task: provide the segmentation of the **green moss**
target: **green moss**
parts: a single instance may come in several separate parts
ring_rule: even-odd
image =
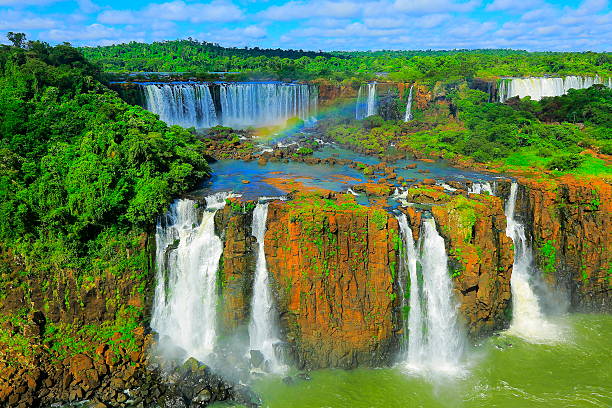
[[[554,240],[548,240],[540,246],[540,254],[542,258],[543,262],[541,268],[542,272],[546,275],[551,274],[555,272],[556,258],[556,248],[554,245],[556,241]]]

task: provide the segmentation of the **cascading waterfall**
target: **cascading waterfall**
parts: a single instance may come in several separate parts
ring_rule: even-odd
[[[443,238],[438,234],[434,219],[424,219],[418,244],[419,252],[417,252],[406,217],[400,215],[398,219],[405,251],[402,255],[400,267],[402,276],[409,275],[409,311],[405,325],[408,329],[408,348],[406,358],[406,366],[411,370],[455,374],[461,369],[461,362],[465,348],[465,335],[459,323],[458,304],[454,299],[452,282],[448,270],[448,259]],[[418,278],[420,264],[422,278],[422,288]]]
[[[407,328],[404,332],[404,346],[407,347],[406,353],[406,357],[408,364],[413,365],[421,361],[424,346],[423,335],[423,322],[421,300],[421,293],[417,276],[417,253],[412,232],[408,224],[406,215],[402,213],[397,217],[398,221],[403,245],[400,255],[400,274],[399,278],[403,319]]]
[[[145,108],[150,111],[159,115],[161,120],[170,125],[177,125],[185,127],[207,128],[215,126],[219,124],[214,104],[210,90],[207,84],[148,84],[144,86],[145,99],[146,103]]]
[[[207,205],[205,210],[201,210],[195,201],[184,199],[176,200],[171,206],[167,214],[161,218],[157,225],[156,238],[157,249],[156,253],[157,281],[151,326],[160,336],[160,346],[167,338],[175,346],[182,348],[190,356],[202,361],[214,350],[216,335],[216,308],[217,304],[216,285],[218,267],[223,248],[220,238],[215,234],[214,217],[217,210],[223,207],[225,196],[217,195],[206,198]]]
[[[408,96],[404,121],[405,122],[407,122],[413,119],[412,109],[413,93],[413,86],[415,85],[411,85]]]
[[[552,341],[558,338],[558,328],[546,320],[542,312],[539,300],[531,285],[531,274],[534,269],[533,256],[523,225],[515,219],[515,211],[518,187],[517,182],[512,182],[511,191],[505,209],[507,224],[506,235],[513,240],[515,252],[511,284],[513,316],[511,325],[508,332],[533,342],[545,342]]]
[[[487,193],[490,195],[495,195],[493,189],[491,185],[491,183],[487,182],[481,182],[483,183],[475,182],[468,187],[468,193],[471,194],[483,194]]]
[[[294,117],[304,120],[308,120],[311,110],[311,100],[309,86],[301,84],[269,83],[231,83],[221,85],[220,90],[221,115],[223,125],[235,127],[262,126],[281,124]]]
[[[250,343],[250,350],[259,350],[263,355],[269,366],[270,372],[283,372],[283,367],[276,355],[274,345],[280,341],[276,322],[275,309],[269,283],[269,277],[266,260],[264,242],[268,209],[268,203],[263,203],[259,202],[253,212],[252,231],[253,236],[257,239],[258,247],[256,267],[251,308],[251,319],[248,327]]]
[[[315,88],[305,84],[277,83],[229,83],[219,84],[197,83],[174,83],[170,84],[144,84],[145,108],[160,115],[160,119],[169,124],[187,127],[205,128],[221,125],[242,128],[250,126],[266,126],[283,124],[289,119],[295,117],[305,120],[316,114],[318,96]],[[211,91],[214,86],[218,93]]]
[[[595,84],[604,84],[609,87],[612,87],[612,82],[609,78],[605,81],[598,77],[568,76],[564,78],[541,77],[519,78],[505,78],[501,80],[498,93],[499,101],[503,102],[508,99],[517,96],[521,98],[529,96],[534,100],[539,100],[544,97],[559,96],[566,94],[569,89],[581,89],[588,88]]]
[[[377,82],[367,83],[367,95],[365,95],[365,89],[366,85],[361,85],[358,91],[356,106],[356,119],[360,120],[366,117],[372,116],[377,114],[376,97],[376,88]]]

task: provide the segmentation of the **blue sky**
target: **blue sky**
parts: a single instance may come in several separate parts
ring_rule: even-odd
[[[102,45],[133,41],[152,41],[191,37],[230,46],[256,46],[320,50],[495,48],[510,48],[559,51],[570,50],[612,51],[612,12],[608,0],[557,1],[535,0],[343,0],[336,1],[322,0],[173,0],[169,1],[123,0],[0,0],[0,32],[14,31],[27,32],[29,39],[40,39],[53,44],[66,41],[76,45]]]

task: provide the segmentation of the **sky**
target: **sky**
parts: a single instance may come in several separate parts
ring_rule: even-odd
[[[122,0],[0,0],[0,32],[25,32],[29,39],[39,39],[53,44],[65,42],[80,46],[108,45],[132,41],[148,42],[190,37],[227,46],[287,48],[310,50],[342,50],[496,48],[526,49],[532,51],[612,51],[612,11],[608,0],[557,1],[535,0],[342,0],[176,0],[168,1]]]

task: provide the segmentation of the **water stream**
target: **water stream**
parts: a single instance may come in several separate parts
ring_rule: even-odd
[[[511,192],[506,204],[505,212],[507,221],[506,235],[513,240],[515,253],[511,283],[513,316],[509,332],[533,342],[548,342],[558,340],[560,334],[559,327],[549,322],[543,314],[538,297],[534,290],[532,282],[534,278],[533,273],[535,269],[533,259],[533,254],[527,238],[524,225],[517,220],[515,214],[518,186],[514,181],[511,186]]]
[[[405,277],[407,273],[410,280],[403,284],[404,278],[400,280],[401,286],[410,288],[404,290],[404,299],[409,293],[409,306],[408,315],[404,320],[408,338],[405,365],[409,370],[429,374],[459,374],[462,370],[462,361],[465,350],[466,338],[459,322],[458,305],[453,294],[453,285],[448,270],[448,260],[444,240],[438,233],[433,219],[424,219],[418,244],[415,246],[411,231],[405,215],[401,214],[398,218],[404,251],[401,255],[400,274]],[[419,277],[419,272],[422,276],[422,287]]]
[[[207,197],[207,208],[202,210],[195,201],[184,199],[176,200],[171,206],[167,214],[161,218],[157,226],[156,239],[157,285],[155,293],[151,326],[160,336],[160,346],[179,346],[189,357],[195,357],[203,362],[214,349],[216,337],[216,307],[217,303],[216,286],[217,272],[223,248],[220,238],[215,234],[214,217],[217,210],[223,206],[224,198],[220,195]]]
[[[251,319],[249,325],[250,350],[257,350],[261,352],[270,371],[275,373],[282,372],[284,368],[276,355],[275,344],[279,343],[279,337],[276,319],[276,311],[270,288],[269,277],[266,261],[264,241],[268,209],[268,203],[260,203],[256,205],[253,213],[252,232],[257,240],[258,248],[251,309]]]

